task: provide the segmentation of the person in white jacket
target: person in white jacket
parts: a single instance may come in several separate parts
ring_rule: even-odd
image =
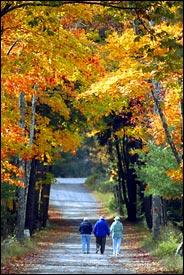
[[[120,220],[120,217],[116,216],[114,219],[114,221],[111,225],[110,227],[110,231],[112,236],[113,248],[113,255],[117,256],[120,252],[120,248],[122,239],[123,237],[123,225]]]

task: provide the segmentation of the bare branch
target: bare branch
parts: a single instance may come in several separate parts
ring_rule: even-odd
[[[10,48],[7,53],[7,55],[9,55],[11,51],[15,46],[19,40],[16,40]]]
[[[143,8],[133,7],[124,7],[120,5],[121,6],[117,5],[123,3],[120,1],[106,1],[90,0],[65,0],[64,1],[60,1],[61,5],[70,4],[83,4],[98,5],[115,8],[121,10],[143,10]],[[11,4],[5,6],[1,11],[1,17],[2,17],[9,12],[13,11],[13,10],[25,7],[38,6],[59,7],[58,6],[60,5],[56,4],[46,3],[41,3],[31,2],[25,1],[27,2],[17,5],[14,6],[10,5]],[[144,9],[146,9],[145,7]]]

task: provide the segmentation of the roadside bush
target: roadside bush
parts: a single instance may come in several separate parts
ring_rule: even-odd
[[[90,176],[86,179],[85,184],[92,190],[96,190],[97,186],[97,185],[99,182],[99,175],[95,173],[96,174],[94,174]]]
[[[183,259],[182,257],[177,255],[178,256],[167,257],[162,259],[162,262],[168,269],[169,270],[175,273],[176,274],[183,274]]]
[[[112,211],[116,211],[118,206],[116,201],[114,197],[112,197],[111,199],[110,197],[108,204],[108,208]]]
[[[98,191],[103,192],[113,192],[113,188],[114,184],[112,181],[106,180],[102,180],[98,185]]]
[[[29,239],[27,239],[23,242],[21,243],[16,240],[15,236],[9,236],[9,237],[1,242],[1,247],[2,257],[1,262],[3,263],[5,262],[7,258],[16,256],[20,256],[25,254],[35,247],[35,245],[33,241]]]
[[[94,190],[105,193],[108,192],[113,192],[113,187],[115,183],[104,177],[104,175],[97,173],[94,174],[90,176],[86,179],[85,184],[92,190]]]
[[[100,185],[101,179],[101,175],[97,173],[95,173],[93,174],[86,179],[85,184],[92,190],[97,190],[99,183]]]
[[[147,249],[152,255],[158,257],[164,266],[166,266],[168,270],[181,274],[183,267],[183,261],[181,256],[175,256],[176,250],[178,246],[182,239],[182,235],[180,231],[173,226],[173,225],[169,224],[168,226],[164,227],[161,231],[159,240],[155,241],[153,239],[151,234],[149,234],[146,238],[143,243],[143,247]]]
[[[158,244],[158,246],[153,254],[154,255],[159,257],[163,257],[169,255],[174,255],[176,251],[178,244],[175,239],[170,239],[166,241],[164,241]]]

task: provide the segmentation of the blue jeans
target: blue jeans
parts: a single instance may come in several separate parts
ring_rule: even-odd
[[[114,237],[113,239],[112,237],[113,245],[113,254],[115,255],[119,254],[120,250],[121,242],[122,238],[120,238]]]
[[[91,235],[89,234],[81,234],[82,249],[82,252],[85,253],[85,252],[89,253],[90,249],[90,243]]]

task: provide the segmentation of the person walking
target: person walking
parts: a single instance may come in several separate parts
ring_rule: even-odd
[[[108,235],[109,237],[110,233],[110,232],[108,224],[105,219],[104,216],[101,216],[97,222],[95,223],[93,232],[96,238],[96,253],[98,253],[100,249],[101,254],[104,254],[106,241],[106,236]]]
[[[111,224],[110,228],[110,232],[112,236],[113,248],[113,255],[117,256],[120,252],[120,248],[123,235],[123,225],[120,220],[120,218],[121,217],[117,216],[114,218],[114,222]]]
[[[81,223],[79,229],[81,236],[82,252],[85,254],[89,254],[90,252],[90,246],[91,234],[93,229],[92,225],[89,221],[87,217],[85,217]]]

